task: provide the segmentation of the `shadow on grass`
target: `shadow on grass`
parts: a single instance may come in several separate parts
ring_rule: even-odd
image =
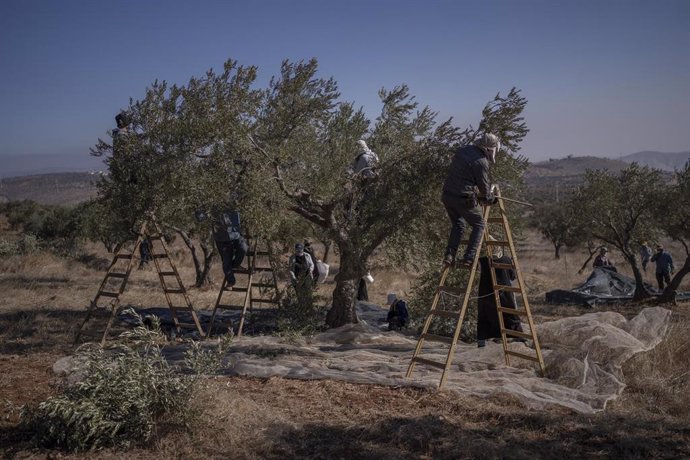
[[[73,349],[74,336],[86,315],[86,310],[75,310],[70,308],[50,307],[37,308],[39,309],[13,311],[0,314],[0,354],[16,354],[30,351],[37,352]],[[94,313],[85,328],[80,342],[100,340],[100,335],[110,314],[110,310],[98,309]],[[117,331],[123,327],[116,322],[112,330]]]
[[[415,418],[394,417],[366,426],[348,426],[308,424],[299,429],[275,427],[279,437],[263,456],[267,458],[345,458],[349,459],[454,458],[590,458],[594,456],[613,458],[687,458],[690,453],[690,429],[683,423],[665,420],[603,415],[595,417],[573,415],[564,417],[545,412],[521,414],[484,414],[487,418],[476,417],[471,420],[449,419],[431,415]]]

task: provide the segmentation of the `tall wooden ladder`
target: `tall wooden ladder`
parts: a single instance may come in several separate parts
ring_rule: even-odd
[[[148,239],[150,246],[150,256],[155,266],[176,329],[178,333],[184,328],[196,329],[200,337],[204,338],[204,333],[180,276],[174,264],[160,228],[153,214],[149,214],[140,228],[136,242],[130,251],[123,246],[117,251],[110,265],[94,299],[90,302],[86,315],[75,337],[75,343],[77,343],[86,324],[91,317],[94,311],[104,299],[110,302],[111,312],[101,340],[101,345],[105,344],[109,332],[114,320],[120,309],[120,299],[125,289],[137,257],[137,252],[144,239]],[[182,322],[178,316],[180,312],[187,313],[191,316],[192,322],[188,323]]]
[[[278,288],[274,259],[270,244],[259,238],[253,239],[247,238],[249,249],[246,256],[247,268],[241,267],[233,270],[237,283],[233,286],[228,286],[227,279],[224,278],[214,308],[208,328],[208,335],[212,335],[212,330],[218,310],[237,310],[241,311],[240,319],[236,336],[241,337],[248,309],[251,314],[255,306],[270,305],[277,306],[279,302],[278,297]]]
[[[515,246],[507,216],[504,202],[500,197],[500,190],[496,187],[496,194],[500,199],[496,205],[483,207],[483,215],[486,225],[480,240],[480,245],[470,268],[445,266],[442,270],[438,286],[406,374],[406,378],[410,378],[414,370],[416,363],[440,369],[442,373],[439,388],[445,384],[459,338],[464,317],[472,295],[472,290],[478,267],[482,247],[488,256],[493,292],[496,302],[506,365],[510,365],[510,357],[516,357],[536,362],[543,373],[544,363],[529,304],[524,280],[519,265]],[[420,356],[426,340],[450,345],[445,362],[441,362]],[[446,336],[429,333],[433,318],[451,319],[456,321],[453,336]],[[527,320],[529,332],[521,332],[505,328],[503,313],[521,316]],[[470,269],[466,286],[449,286],[445,284],[449,274],[452,269]],[[496,269],[508,269],[516,272],[517,286],[498,285],[496,275]],[[513,350],[508,345],[510,337],[522,340],[532,340],[535,354],[528,354]],[[518,294],[521,302],[517,302],[515,309],[502,306],[500,297],[501,291]],[[493,250],[500,246],[513,261],[509,264],[496,263],[493,259]],[[446,298],[452,308],[444,308]],[[462,296],[462,301],[457,310],[458,301]],[[464,239],[463,244],[469,243]]]

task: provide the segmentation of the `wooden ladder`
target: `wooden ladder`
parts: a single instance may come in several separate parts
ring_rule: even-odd
[[[247,238],[249,249],[246,256],[247,264],[247,269],[241,267],[234,270],[237,282],[234,286],[228,286],[225,276],[219,292],[208,327],[208,336],[212,335],[212,329],[218,310],[240,310],[241,314],[237,332],[238,337],[242,336],[244,324],[248,309],[252,314],[254,306],[267,305],[277,305],[279,302],[277,297],[278,291],[277,279],[270,244],[266,243],[264,249],[259,249],[260,238],[253,240]],[[239,293],[243,297],[239,298],[231,293]]]
[[[514,242],[507,217],[504,202],[500,199],[497,205],[484,207],[483,214],[486,225],[480,240],[480,248],[477,252],[470,268],[466,286],[446,286],[446,280],[453,267],[445,266],[441,273],[439,284],[434,295],[431,306],[406,374],[406,378],[410,378],[417,363],[443,370],[442,372],[439,389],[445,384],[459,338],[464,317],[471,298],[473,285],[477,270],[482,246],[486,252],[488,257],[494,297],[496,302],[506,365],[510,365],[510,356],[517,357],[537,362],[542,372],[544,371],[544,362],[531,313],[524,280],[519,265]],[[445,363],[420,356],[426,340],[448,344],[449,348]],[[452,337],[428,333],[434,318],[455,319],[456,323]],[[528,333],[505,328],[503,313],[515,315],[526,318],[529,329]],[[535,355],[527,354],[512,350],[508,346],[508,338],[529,339],[533,341]],[[496,279],[496,269],[509,269],[515,272],[518,286],[498,285]],[[501,306],[500,291],[520,294],[522,309],[518,302],[515,309]],[[492,249],[498,246],[508,249],[512,264],[503,264],[494,262]],[[444,309],[440,304],[441,297],[449,296],[457,299],[462,296],[462,302],[459,309]],[[497,240],[490,240],[489,235],[500,236]],[[497,187],[496,194],[500,198],[500,192]],[[494,212],[497,216],[492,216],[492,208]],[[461,243],[468,244],[467,239]]]
[[[100,343],[105,344],[109,331],[120,308],[120,298],[125,289],[133,268],[137,251],[145,238],[150,241],[150,256],[155,265],[164,294],[176,329],[179,333],[182,328],[191,328],[196,330],[202,339],[205,335],[177,269],[172,260],[162,232],[153,214],[149,214],[142,224],[136,241],[130,252],[123,246],[115,254],[95,297],[90,303],[86,316],[80,326],[75,338],[75,344],[78,342],[84,327],[91,317],[95,309],[99,307],[99,301],[106,299],[110,302],[111,312]],[[181,322],[178,316],[179,312],[186,312],[190,314],[192,322],[188,323]],[[148,235],[150,227],[154,232]]]

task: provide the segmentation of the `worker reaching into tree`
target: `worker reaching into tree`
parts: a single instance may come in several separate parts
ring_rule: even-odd
[[[497,135],[486,133],[473,145],[467,145],[458,149],[454,156],[446,179],[443,187],[442,200],[452,225],[443,262],[447,265],[453,265],[459,245],[467,224],[472,228],[468,243],[462,259],[457,265],[470,267],[476,254],[485,224],[482,213],[481,205],[491,205],[496,203],[498,199],[493,194],[489,180],[489,165],[495,162],[496,155],[500,149],[501,145]]]

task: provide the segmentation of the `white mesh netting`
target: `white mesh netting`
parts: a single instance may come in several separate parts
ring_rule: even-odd
[[[624,362],[635,354],[653,348],[662,340],[669,322],[670,311],[660,308],[646,308],[630,321],[614,312],[589,313],[578,317],[570,317],[537,325],[547,370],[544,378],[538,376],[533,362],[511,357],[512,367],[505,366],[502,344],[489,341],[484,349],[463,343],[458,346],[446,384],[445,389],[471,395],[482,396],[504,393],[516,396],[529,407],[540,408],[555,404],[585,413],[592,413],[604,409],[607,402],[620,395],[625,386],[621,368]],[[360,303],[360,311],[363,322],[356,325],[347,325],[318,335],[310,339],[291,340],[274,337],[244,337],[234,342],[229,353],[229,365],[223,372],[228,375],[263,377],[279,376],[300,379],[329,379],[360,383],[400,386],[410,385],[436,388],[440,380],[441,371],[418,364],[410,380],[404,378],[416,343],[415,337],[385,331],[381,320],[386,311],[374,305]],[[425,341],[423,357],[445,362],[447,346]],[[510,348],[534,355],[523,343],[510,343]],[[168,350],[170,360],[180,358],[183,350],[179,347]]]

